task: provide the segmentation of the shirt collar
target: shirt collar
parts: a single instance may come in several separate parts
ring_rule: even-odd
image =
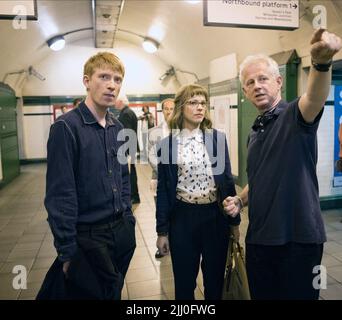
[[[287,104],[285,101],[281,100],[278,104],[273,110],[274,114],[278,115],[286,108]]]
[[[203,143],[203,133],[200,129],[196,129],[191,131],[186,129],[182,129],[184,130],[181,130],[178,136],[179,138],[180,143],[183,144],[187,143],[192,140],[196,141],[200,143]]]
[[[268,111],[260,115],[256,118],[252,127],[252,129],[256,131],[257,129],[266,127],[271,121],[276,119],[279,115],[285,108],[287,104],[283,101],[281,100],[275,107]]]
[[[84,124],[91,124],[98,123],[97,119],[96,119],[87,106],[83,100],[78,107],[79,110]],[[115,125],[115,122],[114,117],[107,109],[106,118],[106,125],[109,126]]]

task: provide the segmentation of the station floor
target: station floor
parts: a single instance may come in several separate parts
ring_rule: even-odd
[[[34,299],[49,268],[56,256],[51,233],[46,219],[47,215],[43,203],[45,191],[45,180],[46,164],[33,164],[22,166],[20,176],[7,186],[0,190],[0,300],[9,300],[22,299],[29,300]],[[174,300],[173,276],[170,255],[157,260],[154,256],[156,250],[155,217],[155,209],[153,196],[149,189],[149,184],[151,172],[148,165],[137,165],[139,187],[141,203],[134,207],[134,213],[137,219],[136,232],[137,246],[126,277],[122,294],[122,298],[126,300]],[[328,240],[324,247],[323,265],[327,267],[327,289],[322,289],[320,299],[337,300],[342,300],[342,222],[341,224],[342,210],[323,211]],[[24,265],[27,271],[27,289],[14,289],[12,284],[14,277],[18,274],[12,273],[15,265]],[[200,273],[199,273],[196,294],[197,299],[203,299],[203,286]],[[244,239],[248,221],[246,212],[242,215],[241,238]]]

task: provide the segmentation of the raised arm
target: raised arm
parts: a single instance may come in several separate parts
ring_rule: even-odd
[[[331,64],[333,56],[341,49],[341,39],[334,34],[328,32],[323,29],[320,29],[315,32],[311,41],[312,46],[311,49],[311,57],[313,66],[310,69],[307,90],[302,96],[299,101],[299,108],[305,121],[309,123],[314,121],[316,117],[322,109],[329,93],[331,81],[331,68],[327,68]]]

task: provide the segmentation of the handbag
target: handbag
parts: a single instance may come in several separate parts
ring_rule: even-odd
[[[223,300],[251,300],[246,269],[245,264],[245,260],[244,251],[240,244],[231,237],[229,241],[227,256],[225,272],[224,283],[222,297]]]

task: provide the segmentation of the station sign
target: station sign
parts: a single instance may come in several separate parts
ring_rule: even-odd
[[[15,19],[34,20],[38,20],[37,5],[37,0],[0,0],[0,20],[11,20]]]
[[[273,1],[269,0],[203,0],[204,20],[204,26],[216,26],[246,28],[270,29],[281,30],[293,30],[299,28],[299,0],[279,0]]]

